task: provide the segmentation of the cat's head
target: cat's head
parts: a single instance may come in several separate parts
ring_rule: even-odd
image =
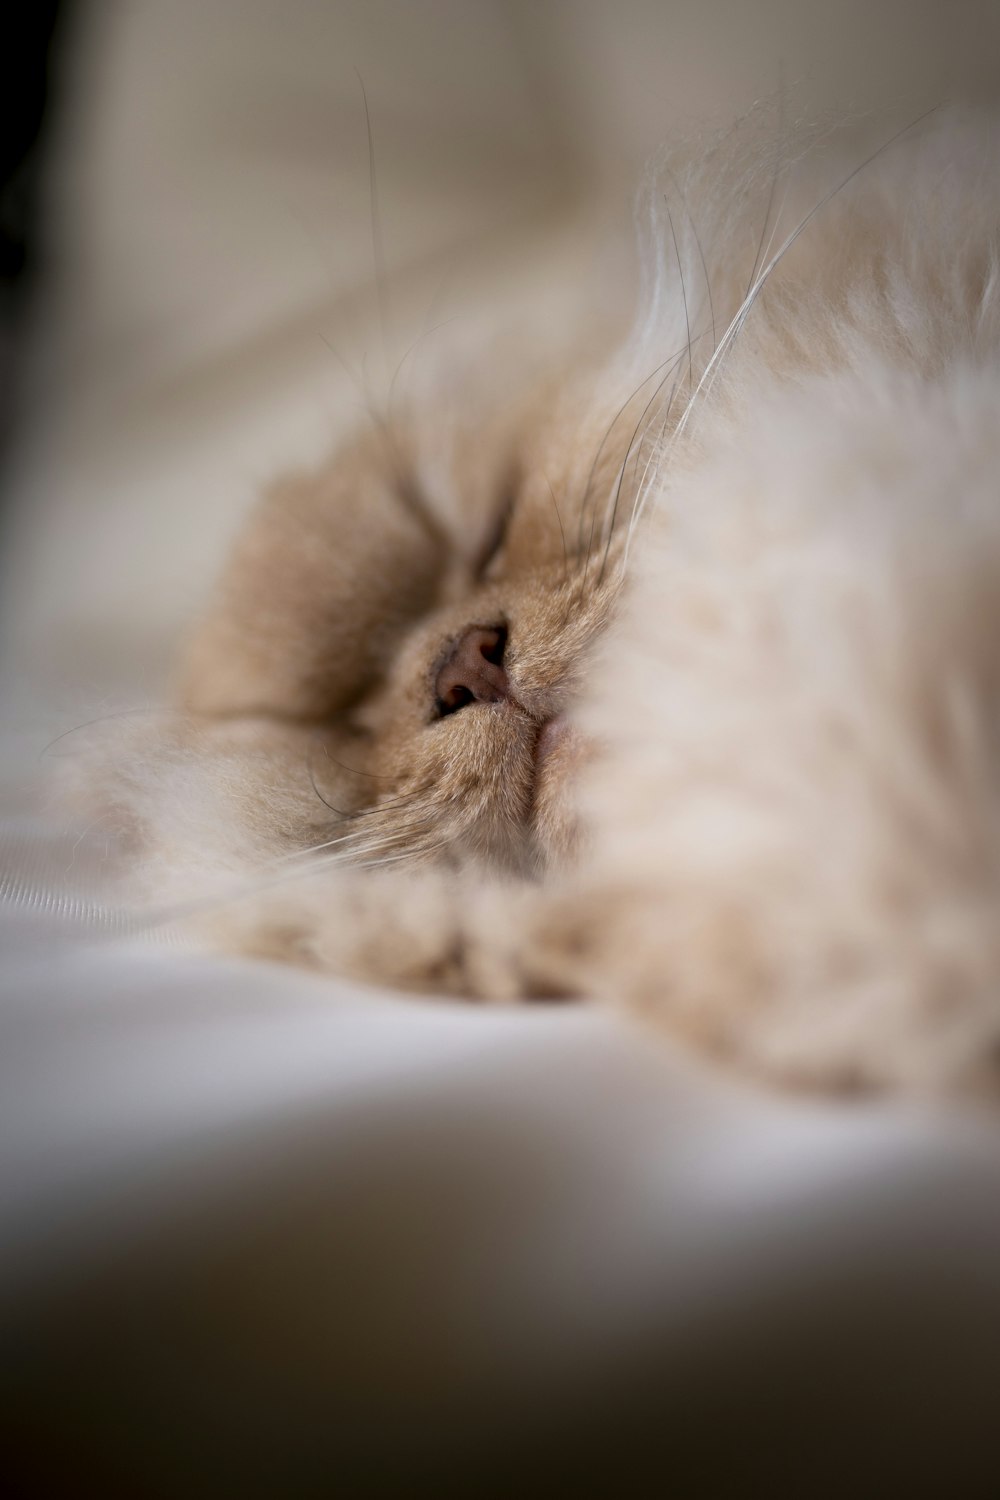
[[[620,583],[622,542],[640,454],[626,454],[635,416],[615,422],[616,404],[547,380],[496,412],[471,409],[457,422],[432,409],[368,429],[342,445],[320,471],[279,482],[258,506],[238,541],[210,611],[191,645],[182,680],[182,702],[203,736],[235,757],[228,790],[265,844],[297,849],[326,843],[364,861],[425,857],[486,859],[495,868],[526,872],[568,855],[575,842],[574,774],[589,751],[573,724],[573,708],[595,641],[607,623]]]

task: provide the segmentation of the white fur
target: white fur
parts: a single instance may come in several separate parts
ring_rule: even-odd
[[[635,589],[607,645],[586,723],[610,749],[587,790],[594,845],[581,888],[616,912],[623,928],[614,959],[626,993],[656,1015],[765,1070],[805,1080],[912,1083],[978,1081],[995,1071],[1000,1040],[1000,354],[996,265],[1000,191],[990,129],[944,124],[925,142],[902,142],[817,214],[786,277],[777,272],[744,327],[714,399],[692,405],[693,437],[667,438],[648,505],[654,522],[634,555]],[[727,242],[747,226],[737,217]]]
[[[768,1075],[819,1085],[995,1086],[1000,1049],[1000,173],[992,124],[934,120],[904,134],[879,153],[834,154],[716,143],[699,172],[662,167],[649,193],[646,298],[633,338],[596,383],[600,422],[579,429],[598,438],[624,392],[637,391],[623,418],[637,438],[608,493],[597,497],[598,539],[620,500],[619,530],[629,530],[629,588],[582,703],[579,718],[602,749],[581,788],[587,839],[580,867],[535,888],[459,891],[436,871],[285,887],[235,917],[222,940],[401,983],[516,995],[534,972],[542,993],[575,988],[641,1008],[665,1025]],[[159,803],[160,888],[176,897],[266,867],[287,822],[317,806],[299,757],[296,786],[273,778],[266,796],[249,797],[250,772],[237,740],[208,766],[191,747],[167,756],[130,799],[144,817],[143,785]],[[594,450],[586,445],[570,464],[585,476]]]

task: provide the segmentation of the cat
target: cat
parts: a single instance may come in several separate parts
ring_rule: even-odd
[[[581,337],[555,361],[526,370],[485,344],[477,370],[458,359],[411,402],[361,427],[319,470],[278,481],[250,516],[178,670],[175,720],[114,793],[135,821],[153,903],[185,898],[201,936],[223,949],[312,966],[394,988],[485,1000],[592,999],[621,1006],[748,1074],[805,1089],[996,1092],[1000,1047],[1000,166],[993,123],[938,114],[862,153],[815,131],[768,144],[739,128],[712,141],[695,162],[666,157],[648,178],[641,307],[622,344],[594,352],[597,313],[581,310]]]

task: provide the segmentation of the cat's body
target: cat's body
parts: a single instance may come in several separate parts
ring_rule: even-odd
[[[625,349],[601,361],[582,355],[520,387],[498,371],[476,386],[455,377],[338,450],[323,471],[279,484],[252,517],[182,670],[178,727],[135,783],[159,900],[208,892],[201,928],[222,945],[424,991],[500,999],[587,995],[629,1005],[757,1073],[814,1085],[990,1086],[1000,1050],[1000,168],[990,127],[929,122],[862,164],[815,174],[730,143],[713,148],[700,172],[665,169],[651,195],[652,239],[643,312]]]

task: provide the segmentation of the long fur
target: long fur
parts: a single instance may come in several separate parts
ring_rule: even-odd
[[[761,140],[756,121],[711,144],[697,164],[665,159],[647,184],[643,303],[628,341],[598,362],[574,352],[522,383],[491,350],[487,378],[434,381],[401,415],[334,454],[324,471],[280,484],[252,518],[183,666],[176,721],[141,771],[111,779],[145,852],[153,906],[191,902],[213,942],[406,986],[490,998],[590,995],[636,1008],[670,1030],[769,1077],[819,1087],[995,1088],[1000,1050],[1000,297],[1000,163],[993,124],[938,116],[864,150],[801,131]],[[466,625],[509,622],[511,702],[433,721],[433,663]],[[512,512],[499,560],[477,572],[484,538]],[[555,717],[567,728],[541,771],[537,735]]]

